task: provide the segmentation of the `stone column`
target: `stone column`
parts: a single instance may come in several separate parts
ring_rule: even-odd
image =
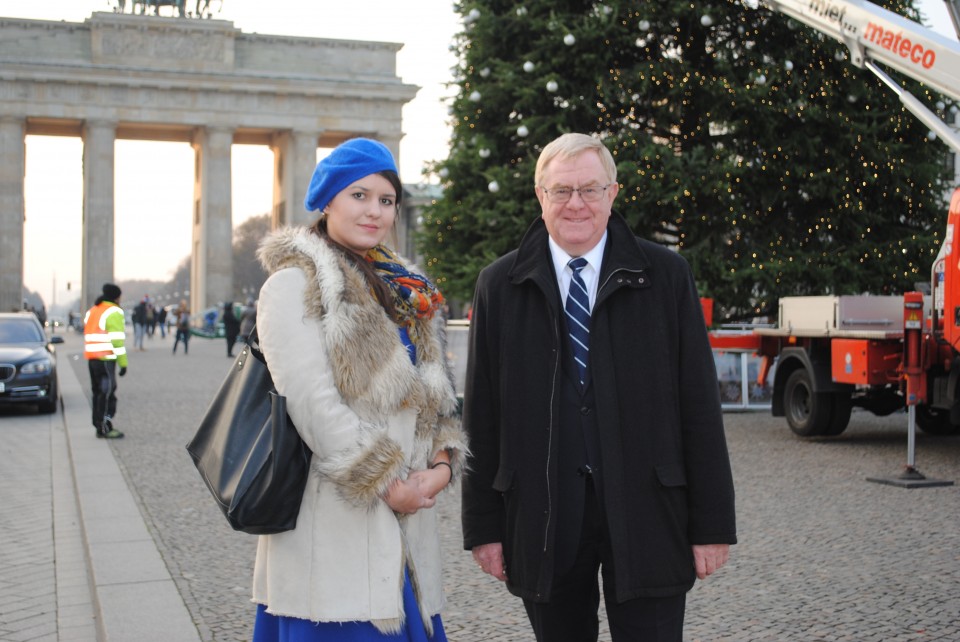
[[[225,128],[200,128],[196,132],[192,143],[196,156],[195,177],[193,235],[190,304],[192,314],[198,314],[203,310],[222,302],[234,299],[233,281],[231,177],[231,150],[233,139],[233,131]]]
[[[114,174],[115,164],[115,135],[116,123],[104,121],[86,121],[82,129],[83,149],[83,223],[81,308],[85,311],[101,293],[103,283],[114,281],[115,232]]]
[[[278,132],[274,137],[271,146],[274,153],[274,178],[272,224],[272,229],[287,225],[311,224],[316,219],[316,213],[307,212],[303,204],[305,194],[315,168],[319,134],[315,132],[292,131],[294,132]]]
[[[22,309],[23,299],[23,256],[25,207],[24,202],[25,154],[25,119],[4,116],[0,121],[0,165],[0,311],[5,312]]]

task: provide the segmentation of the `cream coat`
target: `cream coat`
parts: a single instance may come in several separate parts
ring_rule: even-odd
[[[402,621],[403,566],[408,566],[425,623],[443,607],[435,507],[406,517],[395,514],[380,497],[394,481],[428,465],[439,450],[450,449],[455,479],[462,473],[466,442],[456,415],[456,397],[445,353],[445,321],[440,314],[417,326],[414,339],[418,350],[418,364],[414,368],[392,322],[373,298],[361,274],[324,241],[305,228],[285,228],[268,237],[257,254],[270,275],[260,293],[258,319],[260,341],[278,391],[287,397],[289,415],[313,453],[310,474],[295,530],[259,538],[254,575],[253,601],[266,605],[270,613],[318,621],[372,621],[383,631],[398,631]]]

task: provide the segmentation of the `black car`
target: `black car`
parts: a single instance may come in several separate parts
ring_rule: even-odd
[[[58,383],[55,358],[51,344],[63,343],[63,338],[58,336],[48,339],[37,317],[30,313],[0,313],[0,405],[17,404],[35,404],[41,413],[52,413],[56,411],[58,396]]]

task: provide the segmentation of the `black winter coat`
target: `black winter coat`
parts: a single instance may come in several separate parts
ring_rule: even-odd
[[[616,212],[610,218],[597,298],[591,317],[590,366],[603,467],[600,472],[615,569],[616,600],[675,595],[688,591],[696,580],[691,544],[736,544],[733,485],[722,420],[716,371],[695,284],[687,262],[671,250],[637,238]],[[495,542],[503,542],[509,591],[528,600],[547,601],[551,594],[557,506],[566,499],[557,495],[557,440],[563,330],[561,301],[549,251],[546,225],[539,219],[529,229],[518,248],[481,271],[474,300],[464,410],[472,457],[463,487],[462,517],[465,549]]]

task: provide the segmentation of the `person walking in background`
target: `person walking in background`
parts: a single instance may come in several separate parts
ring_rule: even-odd
[[[190,316],[187,301],[182,299],[176,312],[176,332],[175,341],[173,346],[172,353],[176,354],[178,345],[182,340],[184,348],[184,355],[188,354],[188,347],[190,336]]]
[[[256,323],[257,309],[257,303],[252,297],[248,298],[244,307],[241,312],[239,336],[240,340],[247,344],[250,335]]]
[[[159,327],[162,340],[165,339],[166,333],[166,328],[167,312],[166,307],[162,306],[157,306],[155,313],[156,322]]]
[[[147,318],[146,310],[148,305],[146,296],[133,308],[132,321],[134,329],[134,347],[136,351],[144,351],[143,342],[146,330]]]
[[[635,237],[624,219],[611,211],[619,189],[613,156],[598,138],[567,133],[544,147],[535,169],[535,192],[541,212],[516,249],[480,272],[474,298],[463,418],[472,453],[463,487],[462,518],[464,545],[482,571],[504,582],[510,592],[522,598],[538,642],[594,641],[598,639],[599,570],[612,641],[682,641],[686,591],[723,566],[736,539],[733,486],[718,392],[716,371],[696,288],[689,266],[678,254],[658,244]]]
[[[117,408],[117,376],[125,376],[129,360],[125,348],[125,325],[123,309],[119,306],[121,291],[115,284],[105,283],[102,287],[102,293],[87,312],[84,319],[84,355],[87,360],[91,380],[92,402],[92,421],[98,438],[116,439],[124,437],[124,433],[114,428],[113,423]]]
[[[146,335],[152,339],[155,333],[156,325],[156,315],[155,308],[149,297],[146,297],[146,307],[145,311],[146,317],[145,323]]]
[[[306,209],[322,211],[313,227],[284,227],[267,237],[257,253],[269,276],[260,292],[257,335],[278,392],[286,397],[289,416],[314,455],[295,530],[259,537],[253,581],[253,599],[258,605],[253,638],[255,642],[305,640],[371,641],[376,640],[446,640],[439,612],[443,602],[435,500],[441,490],[457,479],[463,468],[465,441],[456,415],[457,401],[444,346],[445,320],[439,312],[443,299],[435,287],[383,244],[399,211],[402,189],[393,158],[384,144],[368,139],[351,139],[338,147],[316,166],[305,200]]]
[[[235,313],[234,308],[234,303],[231,301],[224,303],[222,319],[224,327],[228,359],[233,357],[233,348],[236,343],[240,329],[240,322]]]

